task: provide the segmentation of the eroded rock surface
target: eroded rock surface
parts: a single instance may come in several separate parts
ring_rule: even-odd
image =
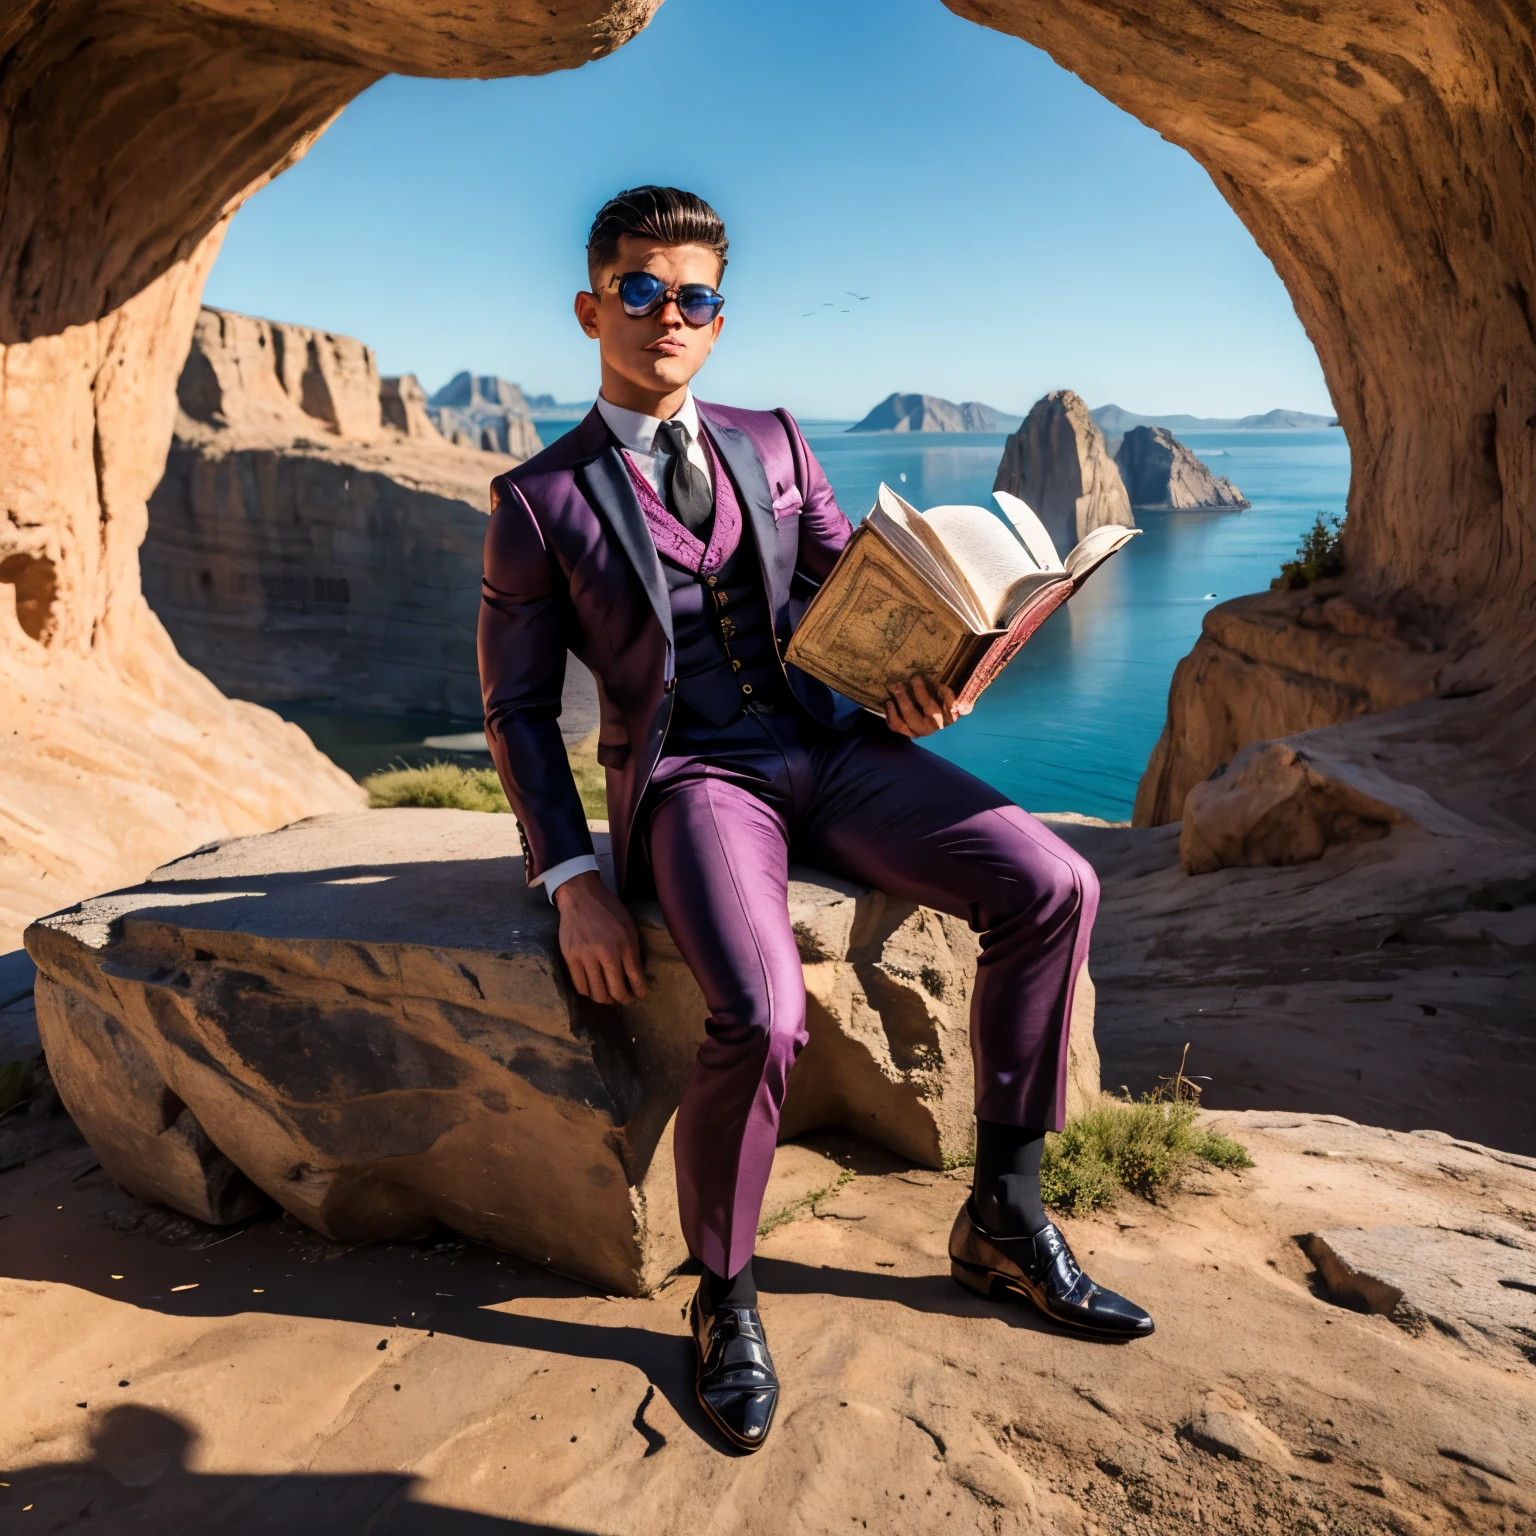
[[[1135,526],[1130,503],[1118,469],[1085,403],[1072,390],[1057,390],[1038,401],[1005,445],[993,487],[1021,497],[1040,517],[1063,557],[1091,529],[1106,525]]]
[[[1227,478],[1216,476],[1195,453],[1161,426],[1136,426],[1127,431],[1114,456],[1133,508],[1184,510],[1242,510],[1251,505]]]
[[[676,1220],[669,1124],[703,1033],[704,1003],[653,907],[639,908],[649,995],[627,1010],[599,1009],[573,994],[557,951],[557,914],[541,892],[525,888],[513,818],[454,811],[401,810],[323,817],[199,853],[159,869],[144,886],[85,903],[32,926],[27,945],[39,967],[39,1028],[61,1096],[114,1179],[130,1190],[207,1222],[240,1220],[261,1194],[337,1241],[414,1236],[441,1224],[552,1268],[629,1294],[651,1288],[684,1257]],[[793,1074],[782,1134],[841,1124],[928,1167],[968,1153],[973,1125],[967,1007],[977,939],[961,921],[803,871],[792,881],[791,908],[806,970],[811,1039]],[[1081,986],[1074,1030],[1073,1105],[1098,1088],[1090,986]]]
[[[446,442],[427,417],[413,377],[381,382],[372,350],[354,338],[203,308],[178,386],[179,410],[164,477],[150,500],[149,528],[140,557],[145,595],[184,657],[226,692],[251,701],[328,700],[359,708],[476,718],[482,710],[475,641],[489,481],[515,460]]]
[[[1331,582],[1294,592],[1268,592],[1220,603],[1207,612],[1197,644],[1176,668],[1170,691],[1167,721],[1138,788],[1133,817],[1136,825],[1159,825],[1179,820],[1189,791],[1235,758],[1242,747],[1401,707],[1433,695],[1449,669],[1450,657],[1391,613],[1362,605]]]
[[[1536,1149],[1536,901],[1536,839],[1498,808],[1515,802],[1530,768],[1513,753],[1496,780],[1469,780],[1467,762],[1489,735],[1488,700],[1432,700],[1288,738],[1281,746],[1304,756],[1328,796],[1345,790],[1381,807],[1372,815],[1392,818],[1385,836],[1330,845],[1309,863],[1223,867],[1190,879],[1180,864],[1181,827],[1098,827],[1081,819],[1047,818],[1054,829],[1093,863],[1103,891],[1091,958],[1099,995],[1095,1029],[1107,1083],[1144,1091],[1175,1071],[1185,1046],[1209,1104],[1236,1109],[1272,1107],[1323,1110],[1406,1130],[1429,1127],[1529,1154]],[[1236,818],[1236,848],[1252,847],[1244,818]],[[1299,808],[1281,795],[1278,810],[1287,817]],[[1253,807],[1277,809],[1260,794]]]
[[[1500,1363],[1514,1353],[1536,1362],[1536,1341],[1531,1324],[1536,1295],[1536,1237],[1515,1223],[1484,1218],[1466,1222],[1468,1230],[1386,1225],[1330,1228],[1308,1235],[1303,1243],[1331,1294],[1368,1312],[1387,1316],[1410,1334],[1422,1334],[1431,1328]],[[1536,1160],[1525,1163],[1536,1172]]]
[[[442,435],[456,445],[510,455],[520,461],[538,453],[542,445],[520,386],[492,375],[481,376],[462,371],[429,398],[429,414]]]
[[[1204,874],[1221,868],[1304,863],[1321,857],[1330,846],[1385,837],[1405,817],[1398,809],[1343,779],[1323,773],[1306,752],[1283,742],[1267,742],[1246,746],[1230,765],[1194,787],[1186,798],[1180,828],[1180,861],[1187,874]]]

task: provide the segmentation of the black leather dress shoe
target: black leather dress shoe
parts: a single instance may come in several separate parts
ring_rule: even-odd
[[[1104,1337],[1127,1339],[1149,1336],[1155,1329],[1150,1315],[1125,1298],[1098,1286],[1082,1271],[1060,1231],[1050,1222],[1034,1236],[1010,1237],[987,1235],[976,1222],[973,1204],[968,1200],[957,1216],[949,1242],[952,1276],[959,1284],[991,1300],[1027,1299],[1053,1321]]]
[[[697,1349],[696,1393],[707,1416],[733,1445],[749,1451],[758,1449],[768,1438],[780,1390],[757,1308],[724,1306],[707,1315],[701,1307],[697,1292],[690,1307],[690,1323]]]

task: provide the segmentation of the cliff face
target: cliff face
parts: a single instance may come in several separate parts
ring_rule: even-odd
[[[1199,458],[1164,427],[1137,426],[1127,431],[1114,457],[1134,508],[1241,510],[1251,505],[1225,477],[1216,477]]]
[[[463,371],[429,398],[427,410],[441,435],[456,445],[511,455],[519,461],[534,456],[542,446],[520,386],[493,376],[476,376]]]
[[[979,402],[955,403],[929,395],[892,393],[849,431],[854,432],[1001,432],[1009,430],[1018,420]]]
[[[993,488],[1019,496],[1039,515],[1063,556],[1091,529],[1106,525],[1135,526],[1130,501],[1116,464],[1108,452],[1103,435],[1081,398],[1069,390],[1058,390],[1040,399],[1005,445]]]
[[[371,349],[350,338],[204,308],[177,388],[180,408],[164,477],[152,497],[141,559],[144,593],[183,656],[230,695],[261,702],[308,700],[344,702],[350,707],[477,717],[481,706],[474,639],[489,481],[515,460],[446,443],[420,411],[419,388],[408,375],[383,392]]]
[[[171,437],[178,379],[198,313],[199,296],[230,213],[265,181],[296,161],[346,102],[385,73],[494,76],[572,67],[621,45],[649,20],[650,0],[588,0],[539,6],[471,0],[440,26],[400,0],[264,5],[259,19],[231,0],[180,6],[165,0],[63,0],[47,6],[27,1],[0,11],[0,598],[0,687],[8,727],[0,741],[0,951],[14,946],[24,920],[99,890],[126,884],[199,843],[361,803],[361,792],[292,728],[266,711],[227,699],[181,659],[140,593],[137,552]]]

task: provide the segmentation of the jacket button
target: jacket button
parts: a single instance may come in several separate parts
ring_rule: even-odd
[[[707,584],[711,587],[715,587],[717,583],[717,577],[713,575],[706,578]]]
[[[753,691],[752,686],[748,683],[742,684],[742,691],[744,695],[751,695]]]

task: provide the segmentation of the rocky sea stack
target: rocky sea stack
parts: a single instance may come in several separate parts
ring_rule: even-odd
[[[1039,515],[1063,556],[1092,528],[1106,525],[1135,526],[1130,500],[1115,462],[1108,452],[1104,436],[1081,397],[1071,390],[1056,390],[1038,400],[1016,432],[1006,442],[993,488],[1019,496]]]
[[[957,404],[940,398],[926,395],[893,393],[871,410],[850,432],[1007,432],[1018,424],[1019,417],[1008,415],[980,402],[970,401]]]
[[[1167,429],[1160,426],[1136,426],[1127,431],[1116,454],[1116,462],[1133,508],[1192,510],[1198,509],[1243,510],[1252,505],[1227,478],[1214,476],[1206,465]]]

